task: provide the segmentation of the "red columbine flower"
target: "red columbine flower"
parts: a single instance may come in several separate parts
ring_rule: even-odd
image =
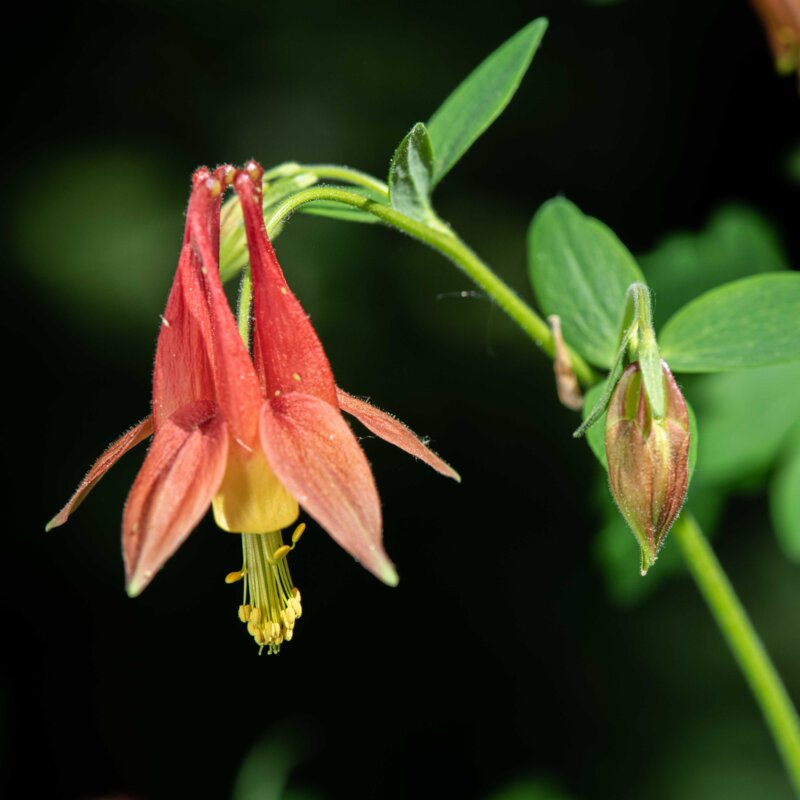
[[[458,475],[396,418],[337,389],[327,358],[309,319],[287,285],[266,232],[261,211],[261,168],[252,161],[244,171],[199,169],[194,176],[181,255],[159,334],[154,371],[152,414],[116,441],[102,454],[48,529],[63,524],[103,475],[127,451],[154,433],[153,441],[124,507],[122,539],[129,595],[139,594],[212,506],[216,522],[224,530],[242,534],[243,568],[225,578],[230,582],[245,578],[244,599],[238,613],[259,645],[276,652],[282,642],[291,639],[296,618],[301,614],[300,596],[291,579],[285,559],[306,526],[299,524],[286,545],[281,531],[297,522],[300,505],[345,549],[385,583],[395,586],[398,577],[383,548],[380,504],[368,461],[340,411],[347,411],[377,435],[427,463],[441,474],[458,480]],[[241,338],[221,284],[218,263],[221,198],[226,185],[233,182],[242,204],[253,282],[253,358]]]

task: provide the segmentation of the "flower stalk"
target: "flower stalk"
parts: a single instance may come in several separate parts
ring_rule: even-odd
[[[749,618],[705,536],[691,513],[685,510],[674,526],[672,535],[678,543],[685,561],[708,606],[757,701],[774,740],[796,794],[800,798],[800,720],[783,683]]]

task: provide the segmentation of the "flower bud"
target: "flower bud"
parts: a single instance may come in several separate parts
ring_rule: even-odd
[[[641,572],[643,576],[654,562],[669,530],[684,502],[688,484],[689,421],[685,401],[666,363],[662,361],[665,412],[662,418],[654,417],[643,383],[639,363],[635,362],[626,368],[615,388],[607,409],[605,443],[611,492],[619,509],[640,545],[642,558]]]

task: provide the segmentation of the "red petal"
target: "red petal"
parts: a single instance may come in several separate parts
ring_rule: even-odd
[[[92,466],[68,502],[46,526],[46,531],[64,524],[75,509],[79,506],[94,487],[110,468],[127,452],[150,436],[153,431],[152,417],[148,417],[127,431],[107,448]]]
[[[347,413],[355,417],[374,434],[424,462],[442,475],[460,482],[460,475],[427,446],[416,434],[396,418],[364,401],[354,397],[337,388],[337,396],[340,408]]]
[[[128,497],[123,516],[123,546],[129,595],[134,596],[140,593],[198,523],[207,509],[223,478],[227,461],[228,439],[225,423],[210,403],[196,403],[177,412],[161,425]]]
[[[202,265],[188,240],[194,204],[194,193],[187,212],[187,240],[183,245],[175,277],[164,314],[157,344],[153,382],[153,412],[156,431],[173,412],[194,402],[213,399],[215,395],[210,349],[211,345],[211,325],[205,289],[201,280]]]
[[[188,215],[191,232],[191,243],[201,268],[199,273],[208,307],[211,329],[216,400],[225,418],[231,437],[238,440],[248,448],[256,444],[259,414],[263,399],[254,367],[246,346],[242,339],[220,280],[219,269],[219,193],[216,197],[205,182],[195,186]]]
[[[261,191],[246,172],[240,172],[235,181],[235,187],[240,199],[245,224],[253,281],[254,345],[254,357],[267,397],[298,391],[317,397],[336,407],[335,385],[329,363],[317,335],[301,305],[288,287],[265,228],[261,202]]]
[[[261,420],[262,444],[270,465],[280,480],[298,500],[301,505],[332,537],[335,541],[381,580],[390,585],[397,584],[397,575],[382,546],[382,527],[380,503],[370,467],[352,432],[338,411],[321,399],[295,391],[263,405]]]

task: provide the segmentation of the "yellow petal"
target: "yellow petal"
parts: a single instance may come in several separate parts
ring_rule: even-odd
[[[280,482],[268,464],[262,451],[258,450],[247,457],[231,452],[222,485],[212,502],[215,520],[218,526],[224,530],[236,533],[262,533],[283,529],[295,522],[299,514],[298,502]]]

